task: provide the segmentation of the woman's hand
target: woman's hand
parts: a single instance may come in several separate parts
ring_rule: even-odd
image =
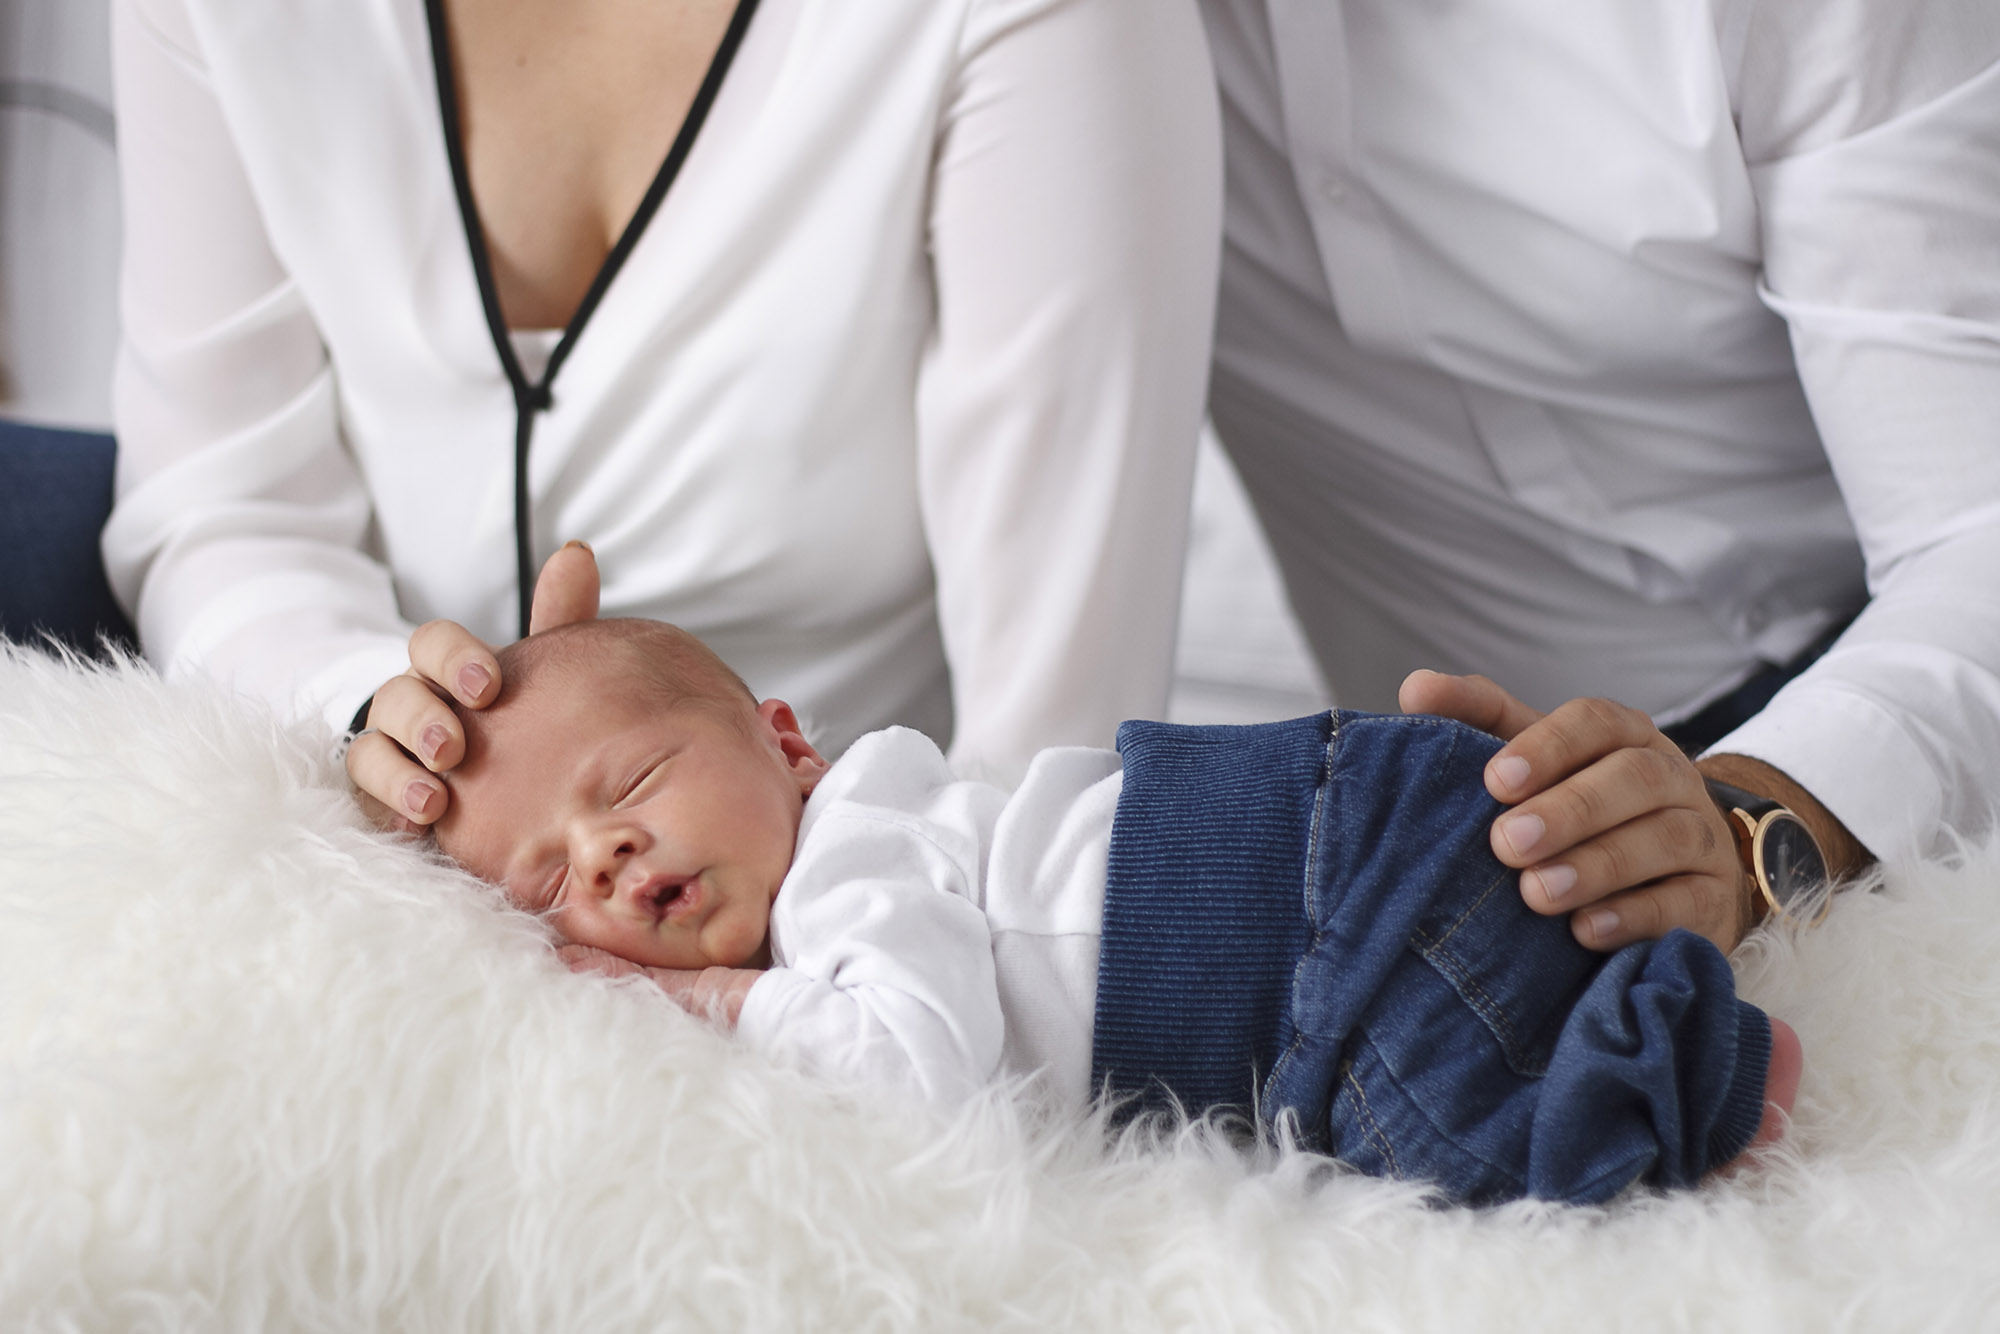
[[[1602,699],[1571,700],[1545,717],[1484,677],[1418,671],[1405,678],[1398,699],[1405,712],[1439,714],[1478,727],[1508,743],[1489,762],[1484,773],[1489,793],[1512,808],[1495,820],[1490,843],[1500,862],[1519,869],[1522,898],[1537,913],[1570,913],[1573,935],[1588,948],[1609,950],[1684,926],[1729,951],[1750,925],[1750,897],[1732,833],[1694,765],[1642,712]]]
[[[448,700],[471,709],[485,708],[498,698],[503,685],[493,649],[456,622],[436,620],[419,627],[410,640],[411,670],[385,683],[372,698],[365,729],[347,749],[346,767],[365,811],[381,827],[419,834],[442,815],[450,802],[446,785],[436,777],[460,764],[464,756],[464,731]],[[600,584],[593,553],[581,542],[571,542],[549,558],[537,579],[531,613],[531,632],[596,616]]]

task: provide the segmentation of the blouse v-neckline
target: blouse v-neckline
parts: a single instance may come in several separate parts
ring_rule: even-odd
[[[552,385],[580,336],[661,205],[691,151],[734,60],[759,1],[739,0],[696,94],[656,175],[565,326],[537,377],[527,375],[501,308],[488,247],[470,182],[449,33],[442,0],[425,0],[435,84],[454,192],[489,335],[511,389],[516,409],[515,470],[515,516],[520,634],[528,635],[535,566],[530,538],[527,461],[535,416],[553,406]]]

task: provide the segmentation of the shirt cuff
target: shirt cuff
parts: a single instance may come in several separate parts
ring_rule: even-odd
[[[388,680],[410,669],[407,642],[399,640],[373,644],[338,658],[307,679],[299,693],[299,713],[304,716],[321,716],[335,735],[346,734],[358,708]]]
[[[1931,756],[1901,722],[1878,702],[1840,686],[1801,679],[1784,689],[1766,709],[1716,743],[1707,753],[1743,755],[1774,766],[1812,794],[1871,854],[1884,863],[1908,864],[1944,846],[1943,795]]]

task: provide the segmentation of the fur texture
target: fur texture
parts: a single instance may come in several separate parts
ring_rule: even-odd
[[[1410,1187],[1357,1178],[1302,1154],[1231,1150],[1200,1126],[1151,1144],[996,1095],[950,1120],[765,1065],[640,986],[567,975],[536,925],[433,856],[364,827],[323,728],[282,726],[209,687],[163,684],[141,667],[96,668],[0,650],[0,1327],[10,1330],[1240,1329],[1973,1328],[2000,1315],[2000,849],[1889,872],[1886,885],[1848,892],[1816,932],[1760,935],[1737,954],[1744,991],[1798,1028],[1808,1060],[1791,1138],[1774,1156],[1691,1194],[1625,1197],[1605,1210],[1435,1208]]]

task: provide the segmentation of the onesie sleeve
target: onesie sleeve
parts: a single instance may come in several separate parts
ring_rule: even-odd
[[[1831,651],[1716,749],[1766,760],[1812,792],[1878,857],[1897,860],[1941,852],[1952,828],[1973,832],[1991,819],[1993,757],[2000,754],[2000,397],[2000,10],[1990,0],[1764,0],[1749,11],[1738,75],[1740,128],[1762,214],[1765,301],[1788,321],[1800,377],[1861,542],[1872,600]]]
[[[781,961],[751,988],[736,1031],[753,1045],[822,1073],[911,1089],[935,1104],[955,1105],[999,1070],[1004,1031],[987,920],[972,898],[977,872],[961,854],[941,846],[914,820],[863,812],[827,814],[811,831],[812,846],[779,895],[772,918],[773,955]]]
[[[289,710],[319,714],[339,728],[379,683],[407,667],[407,636],[386,569],[362,552],[372,513],[363,482],[341,439],[333,371],[312,314],[274,250],[200,50],[199,35],[180,0],[113,0],[112,33],[125,235],[121,292],[122,338],[113,390],[119,449],[115,507],[102,541],[112,588],[134,618],[146,655],[170,677],[198,667]]]
[[[1163,712],[1170,675],[1194,455],[1205,399],[1220,251],[1220,119],[1203,31],[1191,0],[972,0],[938,142],[929,234],[936,288],[935,325],[920,373],[918,481],[957,720],[950,759],[961,774],[1014,784],[1036,750],[1061,743],[1109,747],[1120,720]]]

